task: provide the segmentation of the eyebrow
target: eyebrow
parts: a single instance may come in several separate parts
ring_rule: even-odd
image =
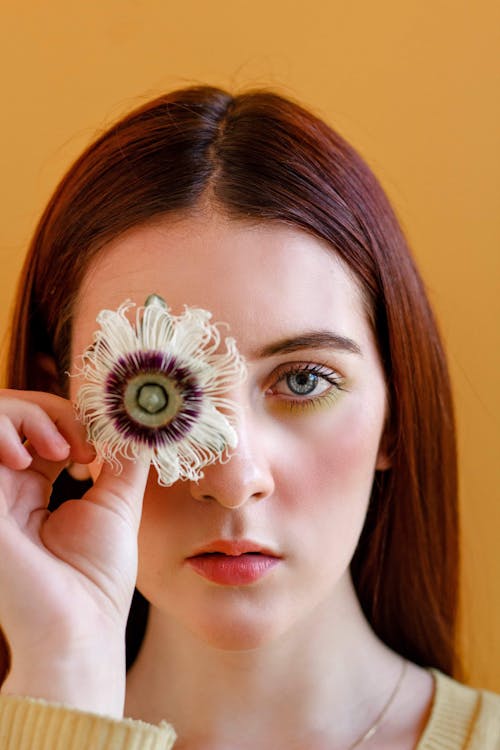
[[[354,340],[332,332],[324,330],[317,330],[304,333],[298,336],[284,339],[268,344],[261,349],[253,353],[253,359],[269,357],[274,355],[294,352],[303,349],[319,349],[330,348],[338,351],[351,353],[362,355],[361,348]]]

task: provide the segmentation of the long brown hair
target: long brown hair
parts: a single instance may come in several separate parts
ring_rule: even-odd
[[[298,103],[264,88],[235,95],[211,86],[193,86],[161,96],[127,115],[90,145],[62,179],[37,226],[24,267],[15,311],[8,369],[8,386],[23,389],[40,389],[37,360],[40,353],[54,357],[61,376],[68,369],[73,302],[89,264],[105,243],[128,229],[163,214],[194,211],[203,201],[232,218],[286,222],[325,240],[349,267],[361,285],[385,372],[391,410],[385,436],[391,452],[391,469],[376,473],[365,525],[351,565],[353,580],[362,608],[377,635],[389,646],[420,665],[433,666],[455,677],[461,675],[456,645],[459,558],[458,553],[457,480],[454,417],[448,371],[435,320],[404,237],[383,190],[362,158],[329,126]]]

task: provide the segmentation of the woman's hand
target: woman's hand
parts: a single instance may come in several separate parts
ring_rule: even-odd
[[[68,461],[90,464],[96,456],[87,443],[83,426],[76,421],[70,402],[57,396],[39,392],[0,390],[0,623],[11,648],[11,669],[1,692],[33,696],[66,703],[78,708],[122,716],[125,682],[124,632],[137,573],[137,536],[145,487],[149,470],[145,464],[127,464],[118,476],[105,464],[93,486],[80,500],[68,500],[52,513],[47,510],[53,482]]]

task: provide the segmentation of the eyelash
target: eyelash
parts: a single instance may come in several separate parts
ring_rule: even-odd
[[[284,365],[278,369],[272,386],[266,392],[268,393],[289,376],[301,373],[313,374],[322,380],[330,383],[332,387],[317,396],[308,397],[306,393],[302,399],[299,394],[295,394],[296,398],[280,398],[279,401],[287,410],[293,413],[302,413],[307,410],[313,410],[321,406],[328,406],[336,401],[339,397],[341,391],[345,391],[345,379],[337,373],[319,364],[305,363],[294,363],[291,365]],[[285,396],[280,393],[271,395]]]

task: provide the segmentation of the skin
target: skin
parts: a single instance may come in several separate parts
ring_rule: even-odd
[[[226,394],[239,404],[238,446],[228,463],[209,466],[200,482],[179,482],[165,489],[151,472],[145,494],[139,533],[138,587],[151,603],[148,631],[139,656],[127,679],[125,714],[156,723],[166,717],[180,735],[176,748],[195,750],[248,750],[252,748],[347,748],[374,722],[392,691],[401,671],[401,658],[378,640],[361,612],[349,574],[349,565],[362,529],[375,472],[389,468],[383,441],[387,402],[383,372],[357,283],[326,244],[286,224],[235,221],[211,210],[163,220],[130,231],[107,245],[86,276],[75,310],[72,349],[75,356],[91,344],[97,314],[102,308],[115,309],[128,297],[140,306],[152,291],[163,296],[174,314],[182,314],[185,304],[213,311],[213,321],[225,321],[248,365],[249,379]],[[241,587],[220,586],[204,580],[184,562],[201,545],[221,537],[253,539],[274,550],[281,562],[259,582]],[[429,673],[411,664],[383,727],[365,747],[413,749],[428,717],[434,688]],[[343,389],[314,409],[292,412],[286,405],[301,398],[291,392],[282,371],[290,363],[319,364],[339,378]],[[262,347],[313,329],[327,329],[356,341],[361,353],[311,348],[265,357],[255,355]],[[99,464],[90,466],[94,479],[99,478]],[[79,382],[71,382],[73,398]]]

